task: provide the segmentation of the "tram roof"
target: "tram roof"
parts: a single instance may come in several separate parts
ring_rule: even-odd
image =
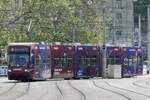
[[[9,43],[8,46],[16,46],[17,44],[17,46],[21,45],[25,46],[29,46],[34,45],[39,43],[33,42],[19,42],[17,43]]]

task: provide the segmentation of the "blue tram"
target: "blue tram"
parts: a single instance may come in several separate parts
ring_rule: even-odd
[[[75,47],[75,77],[78,78],[84,78],[97,77],[102,75],[101,56],[100,49],[98,46],[83,45],[79,45]]]
[[[27,80],[42,79],[50,78],[50,49],[49,45],[42,44],[36,43],[10,43],[8,46],[8,79],[11,80]]]
[[[131,77],[136,75],[137,63],[137,52],[135,47],[123,47],[122,50],[122,54],[121,58],[122,62],[121,60],[122,66],[122,77]]]

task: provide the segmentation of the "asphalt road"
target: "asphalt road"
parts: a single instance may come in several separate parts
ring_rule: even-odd
[[[150,100],[150,75],[145,75],[147,76],[140,76],[132,78],[114,79],[88,79],[82,80],[84,79],[76,80],[51,80],[45,81],[27,82],[23,82],[13,81],[7,80],[7,78],[0,77],[0,100],[143,100]]]

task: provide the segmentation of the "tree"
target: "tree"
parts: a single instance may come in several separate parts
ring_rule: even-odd
[[[101,36],[103,32],[103,23],[101,20],[100,7],[104,0],[22,0],[22,2],[18,0],[11,1],[9,0],[1,0],[0,3],[0,35],[3,37],[0,37],[0,43],[2,47],[6,45],[7,45],[8,42],[15,42],[20,41],[18,42],[27,41],[40,41],[53,42],[57,41],[64,42],[72,42],[72,33],[73,29],[75,31],[77,36],[76,40],[77,42],[86,43],[99,43],[102,38]],[[86,1],[88,1],[93,1],[90,3]],[[30,31],[29,29],[28,31],[29,27],[30,25]]]

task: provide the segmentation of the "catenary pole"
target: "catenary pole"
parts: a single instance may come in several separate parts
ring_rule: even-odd
[[[147,36],[148,40],[147,38],[148,42],[148,66],[150,69],[150,5],[148,5],[148,38]]]

